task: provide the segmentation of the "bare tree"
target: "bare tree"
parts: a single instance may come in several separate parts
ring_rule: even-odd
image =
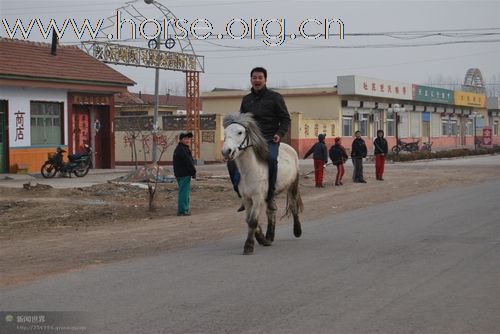
[[[158,132],[152,132],[151,135],[152,139],[156,142],[158,161],[157,163],[151,166],[151,172],[150,176],[153,176],[147,178],[148,191],[149,195],[149,211],[154,211],[154,201],[160,177],[160,167],[158,162],[161,160],[165,152],[174,144],[176,140],[176,136],[172,134],[169,137],[166,133]]]
[[[130,145],[131,153],[131,161],[134,162],[136,171],[138,168],[138,159],[137,144],[137,140],[142,136],[144,125],[143,127],[143,122],[140,117],[130,117],[126,124],[124,138],[125,146]]]

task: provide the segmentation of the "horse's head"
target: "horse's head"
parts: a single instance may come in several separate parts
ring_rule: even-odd
[[[231,123],[225,127],[224,132],[224,144],[221,152],[223,156],[226,160],[234,160],[239,154],[242,150],[248,146],[248,136],[247,131],[244,126],[238,123]]]
[[[258,158],[267,162],[268,148],[252,115],[248,113],[238,113],[225,116],[223,121],[224,129],[224,144],[222,150],[222,154],[226,160],[234,160],[243,152],[248,148],[252,147]]]

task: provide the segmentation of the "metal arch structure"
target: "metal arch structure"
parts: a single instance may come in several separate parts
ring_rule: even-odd
[[[471,68],[467,70],[464,80],[463,88],[466,92],[467,91],[478,93],[485,93],[485,85],[481,71],[477,68]]]
[[[107,18],[109,24],[100,30],[101,35],[98,39],[107,41],[86,41],[81,43],[83,51],[106,63],[153,68],[157,70],[164,69],[186,72],[186,104],[187,130],[193,132],[192,150],[195,160],[200,158],[201,135],[200,122],[200,72],[204,72],[204,56],[197,56],[188,34],[185,38],[166,38],[170,41],[169,49],[178,44],[180,52],[161,51],[158,44],[154,49],[141,48],[125,45],[109,43],[107,31],[115,26],[114,15]],[[173,12],[157,0],[143,0],[146,4],[155,6],[163,15],[163,19],[169,22],[167,27],[171,28],[175,36],[182,36],[183,32],[176,25],[171,23],[179,20]],[[141,0],[130,0],[123,6],[116,9],[116,11],[124,11],[132,18],[136,20],[144,20],[148,19],[133,5]],[[131,37],[122,41],[132,41]],[[161,43],[160,36],[157,43]],[[154,110],[156,115],[157,105]]]

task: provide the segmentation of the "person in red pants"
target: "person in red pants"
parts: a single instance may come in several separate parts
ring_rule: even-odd
[[[335,137],[335,144],[330,148],[329,153],[330,158],[333,164],[337,167],[337,171],[335,185],[338,186],[343,185],[342,178],[345,172],[344,163],[347,161],[348,157],[347,153],[344,147],[342,146],[340,137]]]
[[[376,180],[383,181],[384,168],[385,164],[386,157],[388,153],[388,145],[387,141],[384,137],[384,130],[377,130],[377,137],[374,141],[375,168],[376,170]]]
[[[313,154],[314,163],[315,179],[315,187],[323,187],[324,170],[325,166],[328,161],[328,151],[325,142],[326,134],[318,134],[318,142],[313,145],[305,154],[304,159],[306,159],[309,155]]]

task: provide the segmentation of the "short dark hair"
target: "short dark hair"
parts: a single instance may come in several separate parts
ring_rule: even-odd
[[[252,69],[250,73],[250,77],[252,77],[254,72],[259,72],[264,74],[265,79],[267,79],[267,70],[265,68],[261,67],[256,67]]]
[[[361,135],[361,131],[357,130],[359,131],[355,131],[355,134],[360,133]]]

